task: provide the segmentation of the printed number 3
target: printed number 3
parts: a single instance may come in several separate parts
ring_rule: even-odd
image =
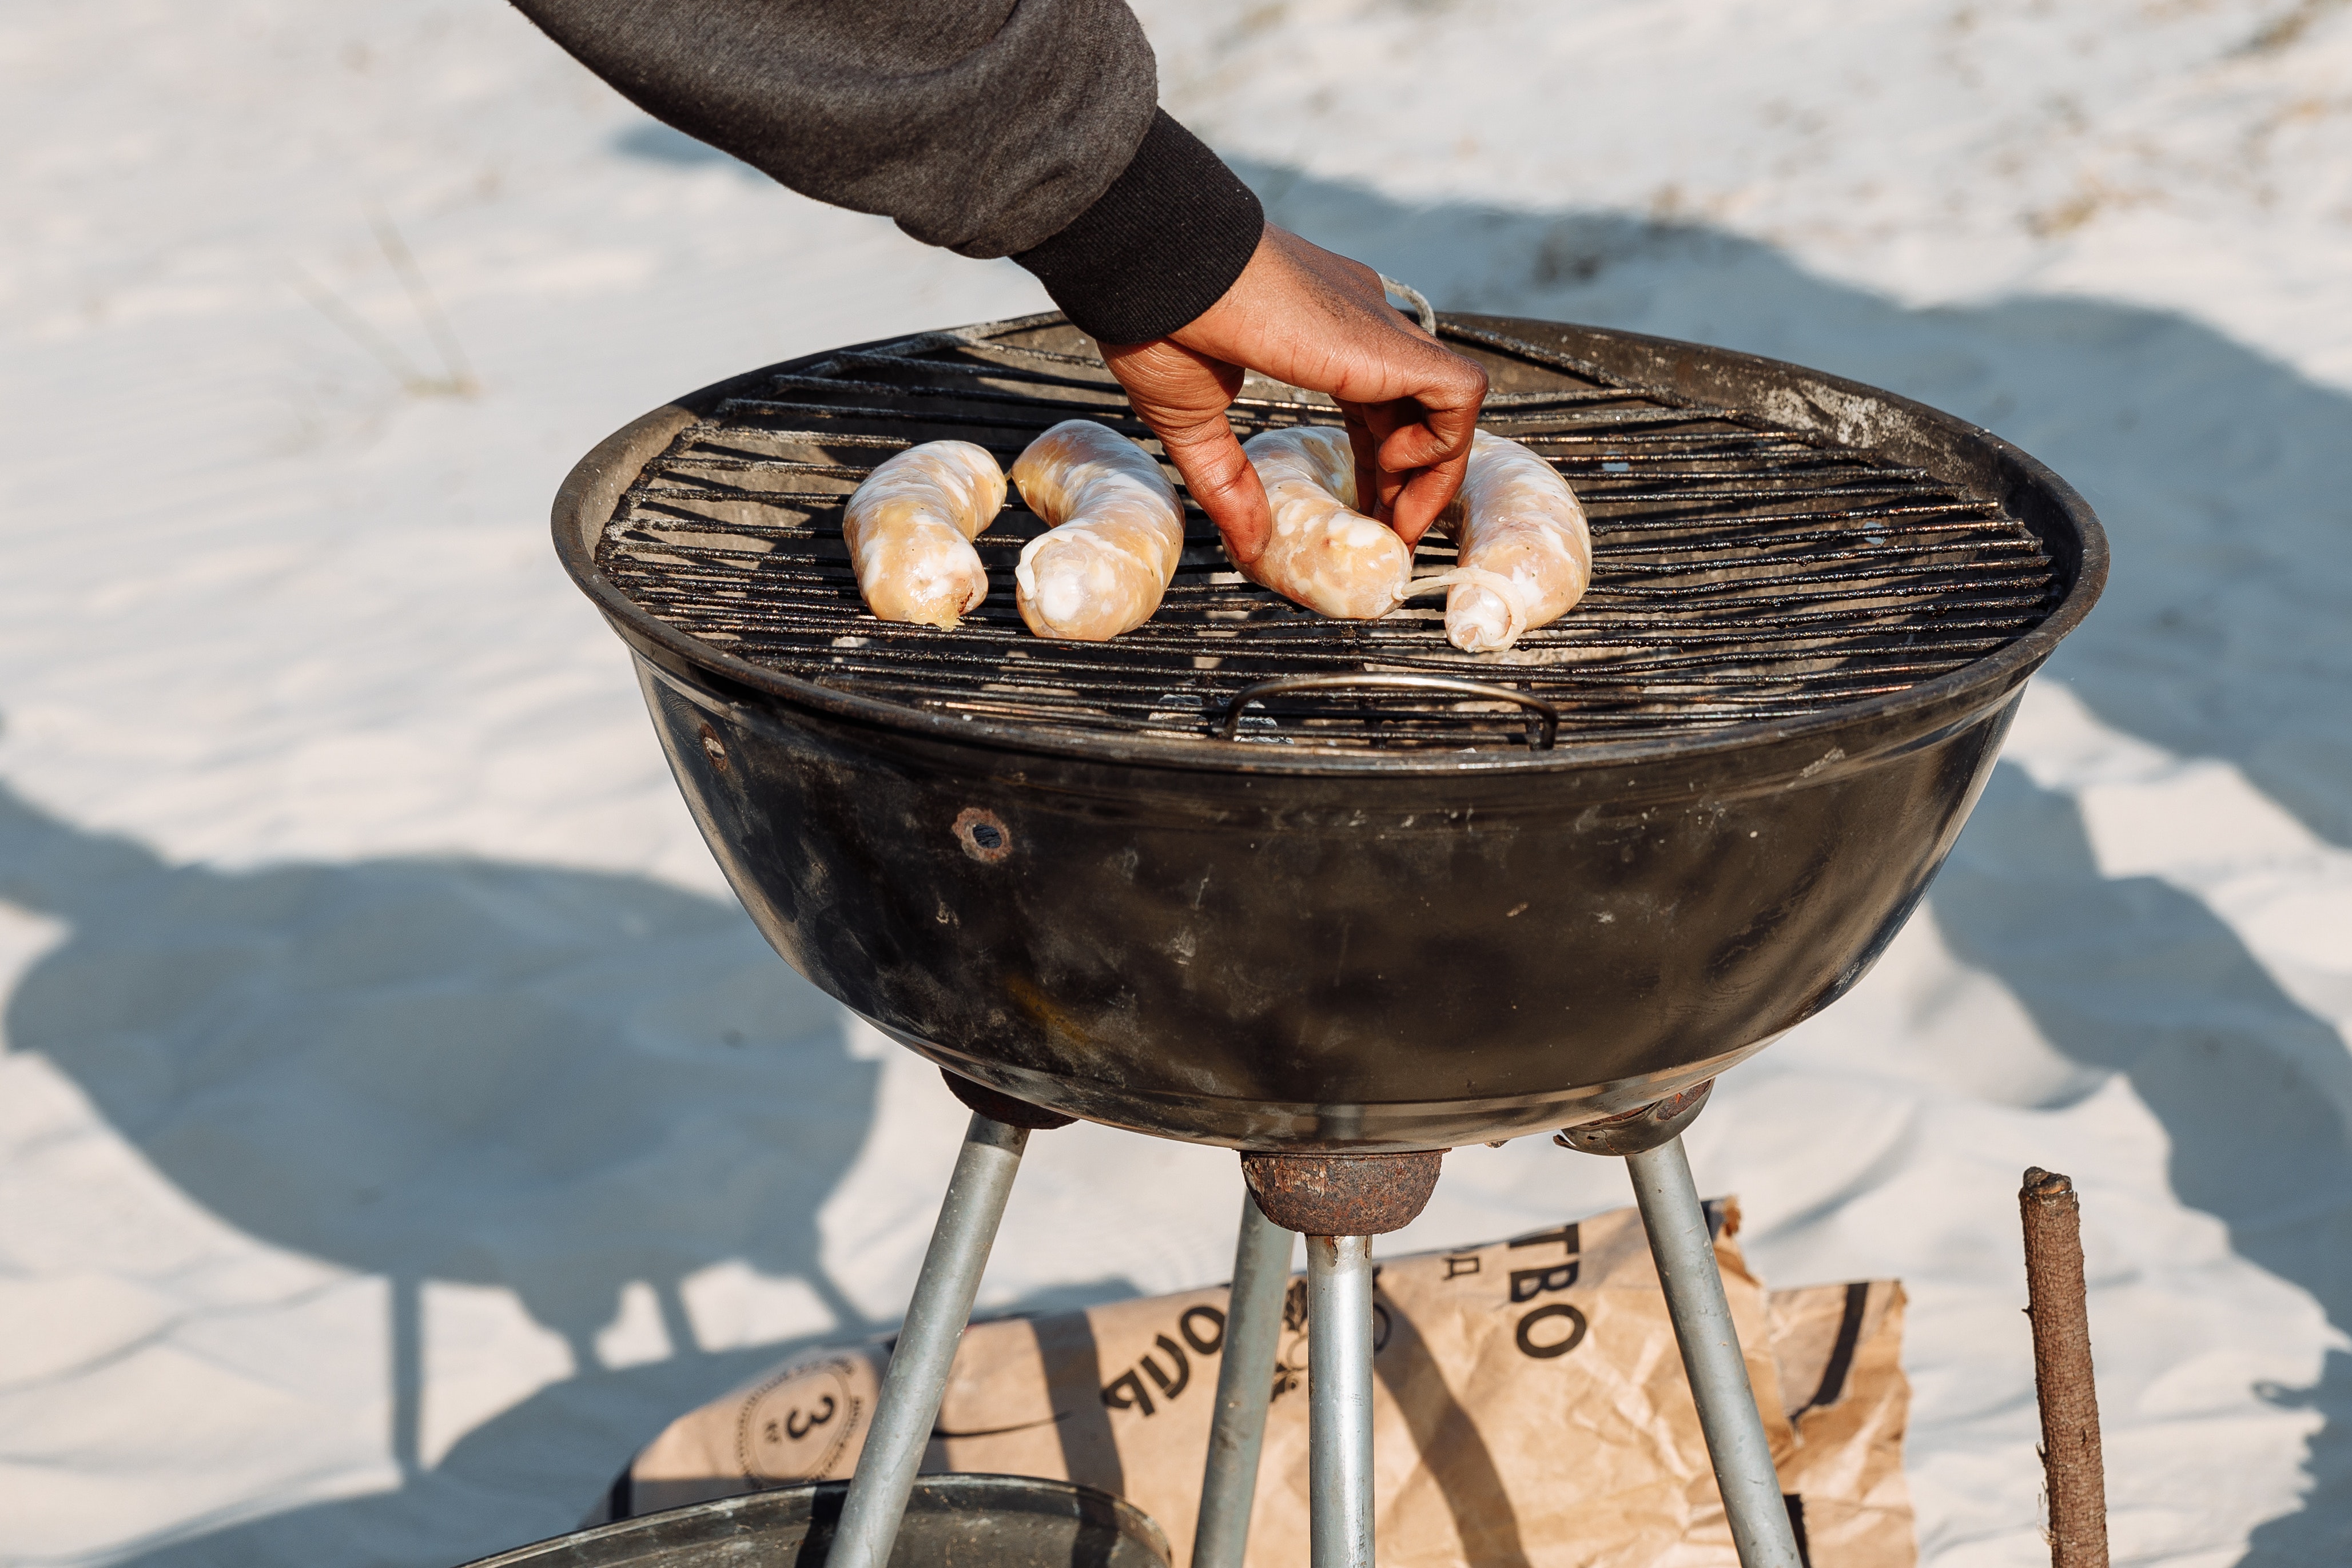
[[[814,1428],[830,1421],[836,1412],[836,1403],[832,1395],[827,1394],[823,1397],[821,1407],[814,1415],[803,1418],[802,1412],[796,1408],[791,1412],[786,1420],[785,1429],[790,1438],[795,1441],[803,1439]]]

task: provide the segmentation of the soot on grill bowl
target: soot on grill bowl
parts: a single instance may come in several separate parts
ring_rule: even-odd
[[[643,610],[710,648],[784,674],[918,710],[1039,730],[1213,741],[1234,694],[1263,679],[1316,674],[1448,677],[1507,687],[1558,708],[1558,742],[1643,740],[1793,718],[1915,687],[1985,658],[2041,623],[2060,597],[2061,575],[2041,542],[1993,493],[1872,451],[1873,429],[1837,430],[1816,404],[1790,407],[1786,417],[1699,401],[1607,372],[1562,346],[1529,342],[1493,319],[1448,318],[1442,335],[1487,368],[1495,388],[1482,423],[1550,458],[1586,506],[1594,538],[1594,584],[1580,605],[1501,655],[1466,656],[1445,642],[1437,595],[1372,624],[1324,619],[1242,579],[1188,498],[1187,550],[1154,620],[1108,644],[1058,643],[1029,635],[1013,607],[1011,575],[1020,547],[1044,527],[1015,498],[977,543],[991,577],[991,597],[954,632],[877,621],[860,602],[841,534],[843,502],[871,467],[917,441],[951,437],[987,446],[1006,467],[1039,431],[1073,416],[1096,418],[1159,449],[1084,338],[1053,316],[870,345],[754,378],[684,427],[626,489],[596,549],[596,566]],[[1281,696],[1240,715],[1238,739],[1324,749],[1505,750],[1541,743],[1522,712],[1460,692],[1370,688]],[[1327,400],[1252,379],[1232,418],[1242,437],[1289,424],[1338,422]],[[1452,547],[1433,533],[1421,547],[1419,571],[1450,566]]]
[[[1596,522],[1598,582],[1587,603],[1502,658],[1454,653],[1433,604],[1372,625],[1321,620],[1237,580],[1204,526],[1160,615],[1112,644],[1053,644],[1019,627],[1005,576],[1035,520],[1013,510],[984,538],[998,595],[958,632],[880,625],[862,610],[838,535],[841,500],[877,460],[913,440],[961,436],[1011,457],[1037,431],[1075,412],[1138,429],[1082,337],[1051,316],[863,345],[740,376],[649,412],[577,464],[555,503],[555,543],[567,569],[626,643],[680,790],[746,910],[782,955],[845,1005],[951,1072],[1059,1113],[1242,1149],[1339,1152],[1436,1149],[1601,1119],[1692,1089],[1844,994],[1916,909],[1990,773],[2027,679],[2097,598],[2107,561],[2096,519],[2058,476],[1992,435],[1916,403],[1804,368],[1684,343],[1543,321],[1452,317],[1445,335],[1487,364],[1496,390],[1488,420],[1559,461]],[[1276,386],[1251,387],[1244,426],[1327,417]],[[1295,684],[1264,706],[1238,700],[1270,678]]]

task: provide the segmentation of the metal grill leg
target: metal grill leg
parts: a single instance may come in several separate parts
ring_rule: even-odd
[[[1667,1302],[1742,1568],[1801,1568],[1801,1563],[1716,1261],[1712,1236],[1678,1135],[1652,1149],[1625,1157]]]
[[[827,1563],[829,1568],[885,1568],[940,1406],[945,1385],[1028,1138],[1028,1131],[975,1112],[970,1123],[908,1309],[877,1395],[875,1418],[849,1487]]]
[[[1372,1470],[1372,1283],[1369,1237],[1309,1237],[1307,1241],[1309,1325],[1310,1439],[1310,1556],[1312,1568],[1373,1568]]]
[[[1265,1217],[1254,1196],[1244,1192],[1213,1415],[1191,1568],[1241,1568],[1245,1551],[1287,1286],[1293,1236]]]

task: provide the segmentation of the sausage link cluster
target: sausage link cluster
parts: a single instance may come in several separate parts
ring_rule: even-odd
[[[1326,616],[1376,620],[1415,595],[1446,589],[1445,631],[1454,647],[1474,654],[1507,650],[1526,630],[1555,620],[1580,601],[1591,581],[1591,544],[1584,512],[1567,483],[1544,458],[1515,442],[1477,431],[1463,489],[1438,523],[1457,546],[1454,570],[1414,579],[1412,551],[1392,530],[1357,510],[1354,457],[1346,432],[1334,427],[1303,426],[1264,432],[1244,447],[1267,493],[1274,526],[1265,552],[1243,571],[1254,581]],[[1157,611],[1182,554],[1183,506],[1156,461],[1136,443],[1090,420],[1067,420],[1045,431],[1014,462],[1012,482],[1048,530],[1024,545],[1014,572],[1016,607],[1034,634],[1069,640],[1104,641],[1142,624]],[[972,542],[1003,506],[1007,479],[989,452],[966,441],[935,441],[897,455],[877,468],[849,499],[844,528],[860,592],[877,617],[950,627],[985,599],[987,580]]]

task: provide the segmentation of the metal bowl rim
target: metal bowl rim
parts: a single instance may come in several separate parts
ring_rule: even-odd
[[[936,337],[942,346],[959,341],[1067,323],[1060,312],[1046,313],[876,340],[805,354],[724,379],[653,409],[605,438],[572,466],[554,500],[551,521],[557,553],[575,583],[629,641],[659,648],[687,665],[788,704],[813,708],[845,720],[935,740],[1109,764],[1174,770],[1297,775],[1533,773],[1619,767],[1727,752],[1832,732],[1871,720],[1899,720],[1918,710],[1997,700],[2031,675],[2086,615],[2104,589],[2110,564],[2105,536],[2088,503],[2055,471],[1991,431],[1884,389],[1786,362],[1673,339],[1534,319],[1447,314],[1440,321],[1573,326],[1580,331],[1806,381],[1889,406],[2015,463],[2029,482],[2045,491],[2077,533],[2081,563],[2063,597],[2039,624],[1994,653],[1899,692],[1828,706],[1798,719],[1754,721],[1681,734],[1618,741],[1567,741],[1546,752],[1400,752],[1110,734],[951,717],[794,677],[705,644],[653,616],[601,572],[594,552],[610,515],[591,516],[606,469],[626,466],[629,479],[606,492],[618,496],[655,453],[631,458],[656,429],[664,446],[685,424],[771,375],[804,369],[846,352],[870,351]]]
[[[703,1514],[715,1519],[753,1509],[781,1507],[793,1495],[847,1486],[846,1480],[819,1480],[762,1487],[755,1490],[642,1513],[530,1542],[464,1564],[462,1568],[551,1568],[559,1560],[577,1567],[570,1551],[583,1544],[623,1539],[634,1534],[656,1534],[689,1515]],[[1123,1524],[1136,1526],[1139,1537],[1166,1563],[1171,1557],[1164,1531],[1144,1510],[1124,1498],[1089,1485],[1055,1479],[982,1472],[929,1473],[917,1478],[918,1497],[922,1493],[1047,1494],[1108,1504]]]

